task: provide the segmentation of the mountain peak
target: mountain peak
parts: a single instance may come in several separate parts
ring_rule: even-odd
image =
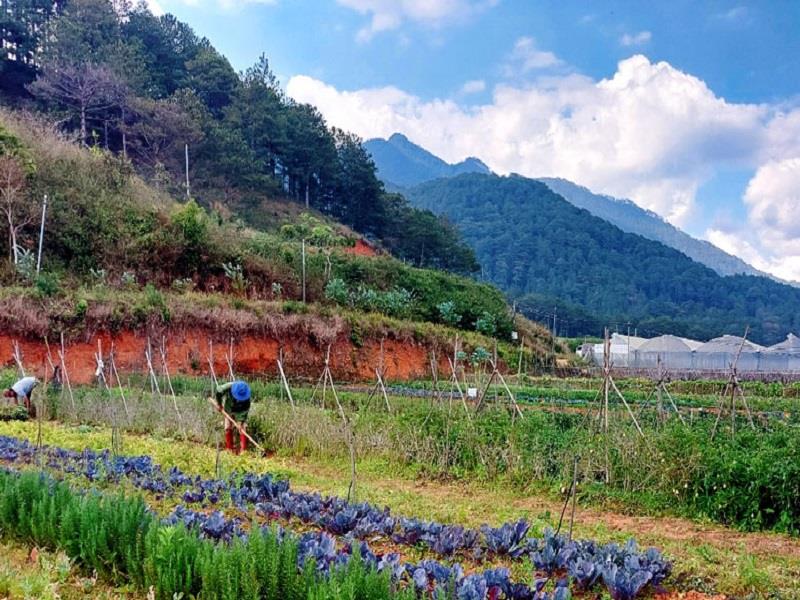
[[[490,168],[477,157],[469,157],[458,163],[451,164],[411,141],[403,133],[394,133],[386,140],[378,138],[365,141],[364,146],[371,155],[378,169],[378,176],[390,187],[407,187],[435,179],[452,177],[465,173],[491,173]]]
[[[409,139],[402,133],[396,132],[391,135],[387,140],[388,142],[393,143],[400,142],[407,143],[411,143]],[[376,138],[379,139],[381,138]]]

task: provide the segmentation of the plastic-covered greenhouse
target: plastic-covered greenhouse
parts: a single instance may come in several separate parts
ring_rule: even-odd
[[[790,333],[785,341],[769,347],[764,347],[737,336],[726,335],[703,342],[667,335],[644,340],[637,338],[629,345],[625,343],[627,335],[613,334],[611,349],[611,360],[615,368],[650,369],[660,366],[671,371],[691,370],[696,371],[728,371],[735,360],[738,372],[789,373],[800,373],[800,338]],[[585,357],[598,365],[603,365],[603,344],[596,344],[590,350]]]

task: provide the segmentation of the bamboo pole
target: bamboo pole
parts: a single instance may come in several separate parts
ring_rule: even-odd
[[[23,364],[21,351],[17,340],[12,340],[12,355],[18,369],[22,377],[26,377],[26,372]]]
[[[65,357],[66,355],[66,351],[63,330],[60,334],[60,342],[59,357],[61,364],[61,368],[71,402],[72,410],[76,411],[74,396],[70,381]],[[77,413],[75,412],[76,416],[77,418]]]
[[[279,351],[279,355],[278,357],[277,364],[283,387],[285,388],[288,397],[293,411],[296,411],[296,406],[288,382],[283,366],[283,351],[282,347]]]
[[[116,366],[115,359],[114,346],[112,341],[111,353],[109,358],[110,362],[112,376],[116,379],[124,409],[126,414],[126,418],[130,419],[130,413],[127,402],[123,386]]]
[[[233,339],[232,336],[229,340],[229,346],[225,356],[229,372],[230,381],[234,381],[236,379],[233,366],[234,362],[234,350]]]
[[[172,384],[167,361],[166,356],[165,338],[162,336],[161,344],[159,348],[163,373],[166,379],[169,391],[171,395],[175,412],[178,418],[178,422],[185,442],[188,438],[188,436],[185,423],[177,402],[177,398]]]

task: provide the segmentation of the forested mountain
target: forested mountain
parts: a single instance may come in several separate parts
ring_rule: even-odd
[[[721,275],[745,274],[770,277],[737,257],[729,254],[706,241],[696,239],[665,221],[655,213],[641,208],[631,201],[593,193],[589,189],[560,178],[537,178],[576,207],[582,208],[627,232],[637,234],[679,250],[690,258],[711,268]],[[479,159],[471,158],[456,165],[449,165],[423,148],[411,142],[401,134],[394,134],[388,140],[376,139],[367,141],[364,145],[376,164],[378,175],[387,186],[401,188],[445,177],[453,177],[466,172],[490,173],[489,169]]]
[[[406,192],[413,205],[443,213],[457,225],[475,250],[485,277],[508,292],[529,316],[539,318],[557,306],[559,314],[571,320],[570,334],[597,334],[603,323],[630,323],[642,333],[670,333],[703,339],[726,333],[741,333],[749,324],[754,341],[771,344],[784,338],[787,331],[800,329],[800,290],[766,278],[742,275],[723,277],[672,248],[637,235],[627,233],[582,209],[573,206],[541,182],[517,176],[503,177],[479,174],[468,174],[424,183]]]
[[[643,209],[631,201],[593,193],[588,189],[563,179],[549,178],[538,178],[545,184],[572,204],[587,211],[615,225],[624,231],[637,234],[652,240],[658,241],[682,252],[692,259],[709,267],[721,275],[733,275],[742,274],[763,276],[767,275],[734,256],[727,253],[706,241],[696,239],[668,223],[651,211]]]
[[[142,2],[133,8],[127,0],[4,0],[0,14],[0,97],[5,105],[43,112],[79,144],[123,158],[145,179],[175,198],[192,196],[204,206],[263,228],[276,225],[262,209],[264,201],[277,198],[302,204],[348,226],[367,237],[382,242],[394,255],[413,264],[467,273],[478,268],[471,250],[461,242],[455,229],[429,212],[414,210],[401,196],[386,193],[373,163],[356,136],[328,126],[315,107],[286,98],[264,56],[245,73],[237,73],[207,39],[198,37],[190,27],[170,15],[155,17]],[[184,172],[188,154],[189,170]]]
[[[456,164],[450,164],[410,141],[402,134],[396,133],[386,140],[377,138],[365,141],[364,146],[375,162],[380,179],[390,186],[399,187],[412,186],[427,181],[444,177],[452,177],[464,173],[490,173],[489,168],[479,159],[472,157]]]

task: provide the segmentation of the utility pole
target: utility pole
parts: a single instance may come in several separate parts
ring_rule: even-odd
[[[555,373],[556,359],[556,327],[557,311],[557,307],[554,307],[553,320],[552,344],[553,366]]]
[[[305,239],[302,239],[301,244],[301,251],[302,273],[302,301],[305,305],[306,301],[306,258],[305,243]]]
[[[627,321],[626,326],[627,324],[627,345],[626,366],[630,368],[630,327],[631,323]]]
[[[40,273],[44,231],[48,197],[45,193],[43,200],[42,216],[41,220],[40,231],[40,235],[38,247],[37,263],[36,270],[37,275]]]
[[[189,155],[188,144],[185,144],[185,165],[186,187],[186,191],[187,199],[191,199],[190,191],[189,168]]]

